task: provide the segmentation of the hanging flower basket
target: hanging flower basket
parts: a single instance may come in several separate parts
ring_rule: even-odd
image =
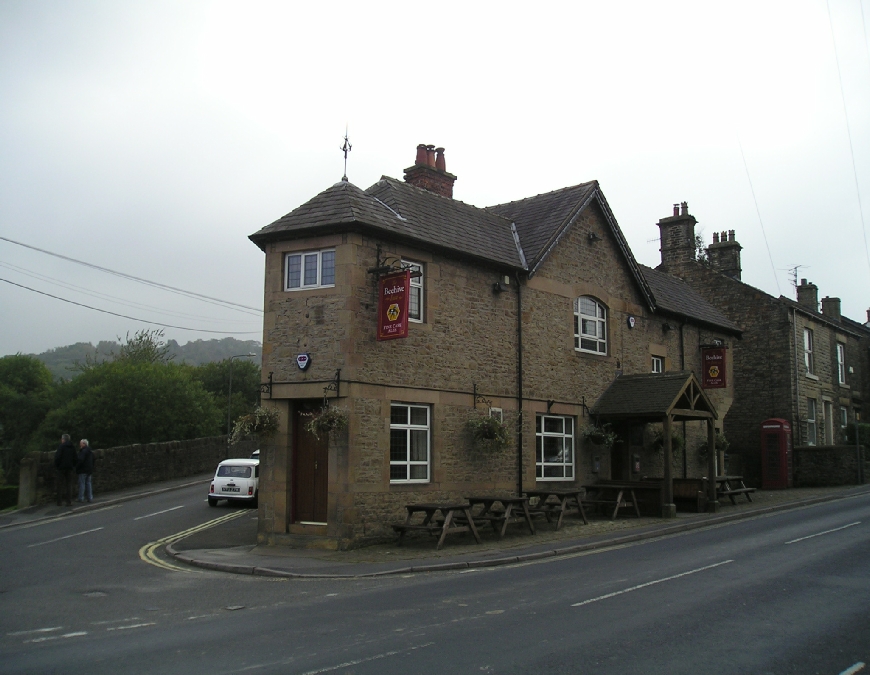
[[[326,435],[330,432],[346,428],[348,424],[348,413],[346,409],[335,407],[326,407],[316,412],[308,413],[303,414],[311,418],[305,425],[305,429],[319,439],[322,435]]]
[[[230,445],[235,444],[244,438],[255,434],[261,438],[267,438],[274,434],[278,429],[279,423],[279,416],[277,410],[270,408],[265,408],[258,405],[253,412],[239,417],[234,424],[229,440]]]
[[[475,447],[493,451],[504,449],[510,444],[510,433],[506,424],[496,417],[485,415],[475,414],[467,421],[466,426],[473,440]]]
[[[717,433],[715,443],[716,452],[727,452],[730,446],[730,442],[727,439],[724,434]],[[698,456],[703,459],[707,457],[708,445],[706,441],[698,446]]]
[[[610,424],[605,424],[600,426],[592,424],[588,424],[581,429],[581,437],[585,440],[597,445],[603,446],[609,450],[618,440],[618,435],[612,431]]]

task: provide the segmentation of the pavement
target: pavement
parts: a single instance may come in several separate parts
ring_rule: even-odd
[[[166,554],[191,566],[230,573],[304,579],[373,577],[480,568],[520,563],[617,547],[644,540],[675,535],[693,530],[870,493],[870,485],[758,491],[753,494],[751,503],[740,495],[736,505],[725,499],[718,513],[679,513],[676,519],[620,517],[613,521],[601,516],[589,514],[589,524],[585,526],[577,516],[566,515],[560,530],[542,520],[536,521],[537,534],[531,535],[525,526],[511,526],[503,540],[498,540],[491,531],[480,529],[482,544],[476,544],[468,534],[448,537],[441,551],[435,550],[435,540],[427,535],[415,537],[409,534],[401,547],[395,541],[346,551],[338,551],[257,545],[256,511],[231,506],[208,510],[214,517],[215,525],[180,540],[167,535]],[[100,495],[91,503],[65,507],[48,504],[0,513],[0,530],[65,516],[208,482],[209,474]]]

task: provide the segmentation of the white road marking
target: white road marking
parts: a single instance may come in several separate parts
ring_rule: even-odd
[[[113,627],[108,628],[105,630],[110,631],[124,630],[156,625],[156,622],[148,622],[146,623],[142,623],[123,626]]]
[[[52,636],[37,638],[30,640],[26,640],[25,643],[40,643],[42,642],[68,638],[84,636],[88,634],[87,631],[79,631],[56,636]]]
[[[857,521],[847,525],[810,535],[785,542],[786,545],[798,542],[816,537],[835,532],[854,526],[861,524],[861,521]]]
[[[103,527],[100,527],[73,534],[68,535],[47,541],[34,544],[28,545],[28,548],[44,545],[71,538],[98,531],[104,529]]]
[[[138,617],[130,617],[128,618],[111,620],[91,622],[91,625],[97,626],[110,624],[115,623],[124,623],[134,621],[138,621],[141,619]]]
[[[307,671],[300,675],[318,675],[322,673],[330,672],[381,659],[424,648],[436,644],[433,642],[420,645],[405,650],[393,651],[387,652],[369,657],[346,662],[332,666],[315,670]]]
[[[146,515],[134,518],[133,520],[135,521],[143,519],[173,511],[184,507],[184,505],[177,506],[167,509]]]
[[[30,630],[7,633],[7,636],[18,636],[31,634],[46,633],[61,630],[65,627],[61,626],[59,627],[54,627],[42,628]]]
[[[734,562],[733,560],[727,560],[722,562],[710,565],[685,572],[661,579],[649,582],[611,593],[570,605],[573,607],[578,607],[614,597],[654,585],[711,569]]]
[[[838,675],[853,675],[864,669],[865,665],[863,662],[858,662],[849,668],[845,670]]]

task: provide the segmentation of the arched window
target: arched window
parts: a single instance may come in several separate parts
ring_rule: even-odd
[[[607,354],[606,307],[595,299],[587,296],[583,296],[576,299],[574,303],[574,318],[575,350],[600,354]]]

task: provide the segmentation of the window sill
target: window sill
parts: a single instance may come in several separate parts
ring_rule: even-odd
[[[819,377],[813,374],[809,373],[805,373],[805,376],[809,379],[816,381],[819,381]]]

